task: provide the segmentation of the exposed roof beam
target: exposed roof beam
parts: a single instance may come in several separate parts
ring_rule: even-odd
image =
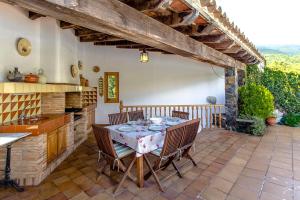
[[[218,43],[223,42],[223,41],[228,39],[226,35],[224,34],[220,35],[209,35],[196,37],[192,37],[198,41],[205,43]]]
[[[216,31],[216,27],[212,24],[208,25],[201,31],[201,32],[196,34],[197,36],[201,36],[210,35],[215,29]]]
[[[208,43],[208,47],[209,46],[215,49],[222,50],[230,48],[233,44],[234,46],[234,42],[232,41],[225,41],[221,43]]]
[[[243,50],[240,46],[236,45],[230,48],[225,50],[222,50],[220,51],[226,54],[234,53],[235,54],[242,50]]]
[[[33,12],[29,11],[28,13],[28,17],[32,20],[35,20],[41,17],[45,17],[46,16]]]
[[[69,23],[70,22],[60,21],[60,22],[60,28],[65,29],[77,28],[79,26]]]
[[[149,46],[169,52],[202,61],[208,62],[225,67],[232,67],[245,68],[244,64],[220,52],[208,47],[202,43],[195,40],[141,13],[117,0],[103,0],[95,1],[79,0],[79,5],[75,7],[64,1],[50,0],[6,0],[7,2],[16,4],[29,10],[61,20],[97,31],[112,35]]]
[[[79,37],[95,36],[102,35],[104,34],[96,31],[95,31],[87,29],[82,29],[78,30],[80,29],[75,29],[75,35]]]
[[[108,41],[106,42],[96,42],[95,45],[99,45],[110,46],[135,46],[142,45],[134,42],[126,41]]]

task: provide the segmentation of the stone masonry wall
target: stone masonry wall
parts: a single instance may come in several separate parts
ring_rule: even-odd
[[[235,130],[236,124],[236,120],[238,113],[238,76],[237,69],[235,68],[226,68],[225,71],[225,106],[226,124],[226,128],[231,130]]]

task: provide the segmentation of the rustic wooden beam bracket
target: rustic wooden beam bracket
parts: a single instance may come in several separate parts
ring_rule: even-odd
[[[193,9],[192,12],[183,18],[182,22],[176,24],[172,24],[171,27],[185,26],[190,25],[195,22],[195,21],[198,17],[199,15],[199,11],[198,11],[195,9]]]

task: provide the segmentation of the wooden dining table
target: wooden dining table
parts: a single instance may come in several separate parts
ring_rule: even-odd
[[[162,122],[159,124],[153,124],[150,120],[134,121],[129,121],[128,123],[116,125],[106,126],[110,131],[111,136],[114,141],[121,143],[135,150],[137,159],[136,164],[137,185],[142,188],[144,185],[144,155],[159,148],[162,148],[164,141],[166,130],[167,128],[187,121],[183,119],[170,117],[162,117]]]

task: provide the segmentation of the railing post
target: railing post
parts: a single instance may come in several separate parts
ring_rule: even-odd
[[[124,112],[123,111],[123,101],[121,99],[119,107],[120,109],[120,113]]]

